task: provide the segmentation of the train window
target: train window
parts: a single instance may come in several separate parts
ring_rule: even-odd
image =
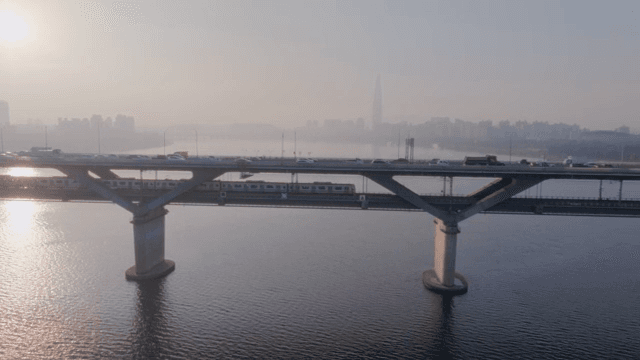
[[[250,188],[252,189],[256,189],[259,187],[256,185],[251,185]]]
[[[307,190],[311,188],[308,186],[301,186],[301,187],[303,190]]]
[[[243,186],[243,184],[234,184],[234,187],[237,188],[242,188]]]
[[[126,181],[122,181],[118,182],[118,184],[122,186],[126,185]]]
[[[342,187],[340,186],[336,186],[335,185],[334,190],[342,190]]]
[[[266,189],[274,189],[274,186],[272,185],[266,185]]]
[[[63,184],[63,180],[55,180],[55,184],[59,184],[57,185]]]
[[[318,188],[317,186],[318,190],[324,190],[327,188],[324,186],[318,186]]]
[[[175,187],[177,183],[175,182],[170,182],[169,181],[168,186],[172,186]]]

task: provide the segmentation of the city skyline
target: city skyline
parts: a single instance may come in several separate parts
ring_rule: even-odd
[[[362,117],[370,121],[377,74],[381,75],[385,118],[446,116],[477,122],[485,119],[576,124],[593,129],[611,129],[626,125],[635,130],[640,126],[640,106],[636,99],[640,89],[640,43],[637,19],[639,4],[628,0],[614,3],[555,1],[540,3],[519,2],[501,3],[396,1],[300,2],[251,3],[245,2],[195,2],[187,6],[148,2],[126,3],[108,1],[15,3],[4,0],[0,7],[5,19],[15,19],[13,33],[0,34],[1,98],[10,103],[14,123],[23,123],[30,118],[82,117],[94,113],[125,113],[135,117],[142,127],[163,127],[184,123],[267,123],[283,127],[297,127],[309,120]]]

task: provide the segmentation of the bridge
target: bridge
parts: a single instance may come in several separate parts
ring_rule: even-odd
[[[423,211],[435,216],[434,257],[434,268],[423,273],[423,283],[430,290],[443,293],[460,294],[467,292],[468,286],[465,278],[455,270],[457,235],[460,231],[457,224],[479,213],[505,213],[518,214],[640,217],[640,201],[622,199],[622,182],[640,180],[640,172],[634,169],[607,168],[530,167],[521,165],[493,166],[435,166],[425,163],[363,164],[337,159],[330,159],[309,163],[300,163],[292,159],[265,159],[251,160],[234,158],[222,159],[211,157],[174,161],[164,159],[60,155],[41,157],[34,156],[0,157],[0,166],[56,169],[81,186],[72,188],[39,186],[19,181],[0,180],[0,198],[22,198],[53,201],[94,201],[113,202],[132,213],[133,217],[135,264],[125,272],[128,280],[143,280],[165,276],[175,269],[175,263],[164,256],[166,205],[171,203],[236,206],[288,207],[415,211]],[[356,192],[339,194],[290,192],[285,190],[268,192],[200,191],[200,185],[220,178],[224,173],[253,173],[359,175],[371,180],[388,190],[390,194]],[[611,180],[620,182],[619,198],[615,199],[603,199],[601,195],[593,199],[549,198],[523,198],[514,196],[549,179]],[[178,181],[170,188],[147,187],[142,180],[137,188],[117,189],[108,186],[105,181],[122,179],[115,171],[122,170],[149,171],[186,171],[192,173],[191,179]],[[395,178],[404,176],[435,177],[445,178],[445,194],[421,195],[398,182]],[[446,179],[455,177],[495,178],[492,182],[465,196],[446,196]]]

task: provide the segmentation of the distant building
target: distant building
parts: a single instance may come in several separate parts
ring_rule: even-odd
[[[104,128],[104,121],[101,115],[99,115],[93,114],[90,119],[90,125],[92,129]]]
[[[623,133],[626,134],[630,134],[630,128],[628,126],[624,125],[614,130],[617,132]]]
[[[134,132],[135,130],[135,122],[133,117],[119,114],[115,117],[115,120],[113,126],[116,130],[117,129],[129,132]]]
[[[8,103],[6,101],[0,100],[0,127],[7,126],[10,124],[10,120],[9,109]]]
[[[325,119],[323,124],[324,128],[331,129],[336,129],[341,127],[342,125],[342,120],[338,119]]]

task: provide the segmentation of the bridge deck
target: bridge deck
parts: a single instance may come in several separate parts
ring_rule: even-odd
[[[86,159],[59,157],[35,157],[31,158],[23,157],[22,159],[0,158],[0,167],[21,167],[44,168],[73,168],[84,169],[97,173],[106,173],[110,170],[179,171],[219,170],[225,172],[282,173],[333,174],[355,175],[376,174],[396,176],[477,177],[491,178],[526,177],[545,179],[585,179],[640,180],[640,170],[625,168],[590,168],[550,167],[532,167],[516,164],[504,166],[432,166],[426,163],[406,164],[357,164],[346,161],[329,160],[306,164],[297,163],[293,160],[267,159],[244,164],[238,164],[232,160],[212,161],[203,158],[183,161],[169,161],[161,159],[150,159],[142,161],[122,158],[116,159]]]

